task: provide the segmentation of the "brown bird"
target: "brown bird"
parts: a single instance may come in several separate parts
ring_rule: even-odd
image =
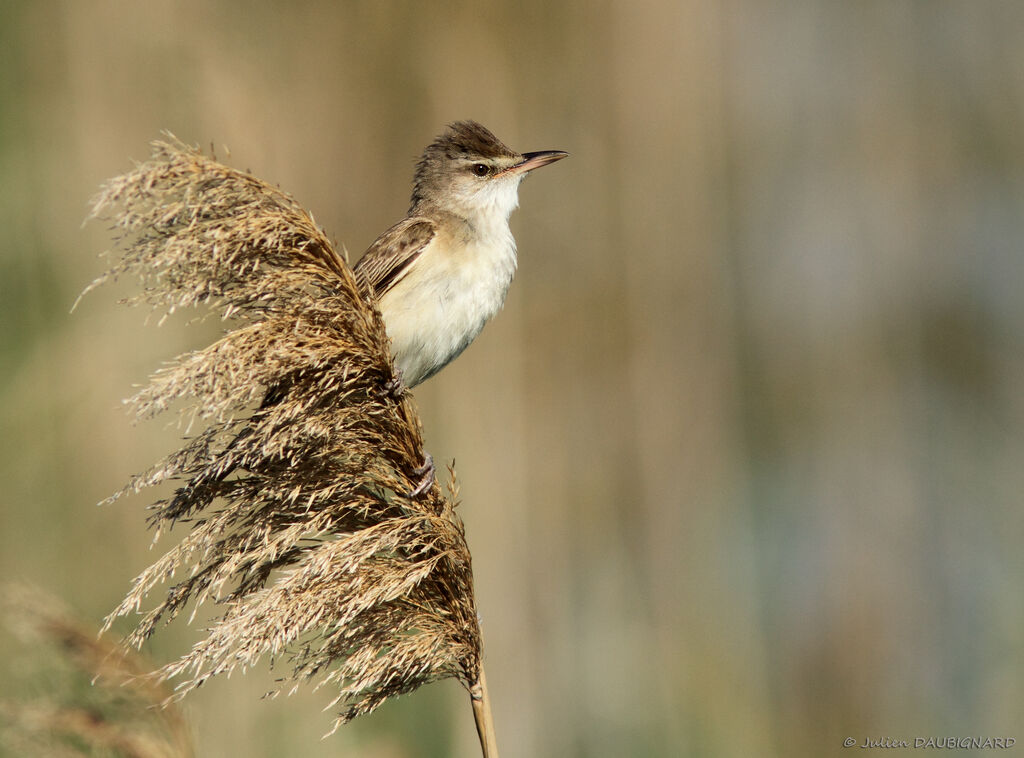
[[[454,123],[425,149],[416,169],[411,204],[407,216],[378,237],[354,267],[358,282],[376,298],[404,385],[411,388],[434,375],[461,353],[502,306],[517,266],[516,246],[509,227],[509,216],[518,204],[518,187],[528,172],[568,156],[564,151],[545,151],[520,154],[510,149],[482,125],[471,120]]]
[[[514,152],[476,121],[454,122],[425,149],[416,167],[410,209],[405,217],[382,234],[372,243],[353,269],[361,289],[374,297],[382,316],[400,378],[393,391],[414,387],[437,373],[461,353],[502,306],[517,266],[516,245],[509,228],[509,217],[518,204],[518,186],[530,171],[568,156],[564,151]],[[422,477],[410,496],[422,494],[434,481],[434,463],[429,453],[416,474]],[[268,389],[259,411],[278,404],[287,392],[287,387],[279,386]],[[225,452],[252,431],[242,430]]]

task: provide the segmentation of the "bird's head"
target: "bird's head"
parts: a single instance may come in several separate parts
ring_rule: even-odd
[[[564,151],[549,151],[518,153],[510,149],[485,127],[475,121],[461,121],[452,124],[425,149],[416,169],[412,199],[412,212],[432,207],[453,213],[469,220],[498,215],[505,222],[518,204],[518,185],[530,171],[568,156]]]

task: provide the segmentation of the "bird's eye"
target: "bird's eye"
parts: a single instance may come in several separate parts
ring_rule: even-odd
[[[480,163],[475,163],[471,168],[472,172],[479,177],[483,177],[487,176],[490,172],[490,168],[486,164]]]

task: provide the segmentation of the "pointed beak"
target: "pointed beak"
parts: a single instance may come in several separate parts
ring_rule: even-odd
[[[504,173],[517,174],[524,174],[542,166],[544,166],[567,157],[569,154],[563,151],[541,151],[537,152],[523,153],[524,160],[520,163],[507,169]]]

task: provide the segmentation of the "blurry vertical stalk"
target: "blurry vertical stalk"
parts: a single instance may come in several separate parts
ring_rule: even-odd
[[[251,666],[264,656],[290,663],[292,685],[311,680],[338,688],[334,728],[428,682],[454,676],[469,690],[485,756],[498,755],[484,677],[470,553],[458,514],[454,470],[446,494],[436,482],[421,496],[413,497],[424,455],[419,418],[407,393],[399,388],[380,316],[367,294],[360,291],[348,265],[312,219],[291,197],[249,175],[226,167],[173,140],[154,143],[153,159],[107,184],[95,202],[94,215],[111,222],[124,253],[89,289],[125,273],[139,276],[143,289],[131,302],[147,303],[164,317],[181,308],[201,306],[225,320],[226,334],[208,347],[179,356],[128,401],[140,419],[177,407],[192,430],[182,447],[133,480],[112,499],[168,481],[176,483],[173,494],[152,504],[149,520],[158,533],[182,523],[189,531],[163,556],[136,578],[131,592],[105,622],[136,611],[158,586],[182,574],[127,638],[136,647],[185,608],[211,599],[223,609],[208,633],[189,653],[155,673],[161,679],[182,676],[177,698],[216,675]]]

